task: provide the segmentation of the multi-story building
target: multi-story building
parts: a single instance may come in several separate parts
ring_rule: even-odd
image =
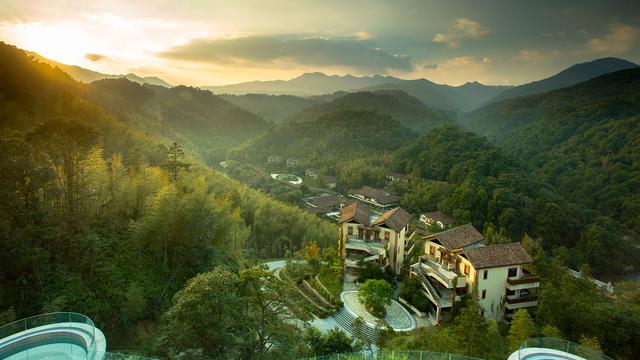
[[[383,189],[379,189],[367,186],[363,186],[361,189],[350,191],[349,196],[361,202],[367,203],[370,206],[378,210],[384,211],[398,206],[400,198],[395,194],[389,191]]]
[[[415,232],[410,223],[411,216],[398,206],[381,214],[374,212],[363,203],[356,201],[344,207],[341,212],[339,222],[340,230],[339,251],[345,264],[345,272],[355,272],[368,262],[377,264],[383,268],[388,268],[394,273],[399,275],[402,271],[402,265],[406,255],[412,251],[414,246],[413,239]]]
[[[468,224],[426,236],[424,254],[419,261],[411,266],[410,274],[419,278],[422,286],[421,290],[432,305],[432,320],[436,323],[449,320],[451,311],[455,302],[461,300],[462,295],[469,294],[477,296],[486,318],[496,320],[509,320],[515,311],[520,308],[537,306],[535,290],[540,285],[539,278],[530,274],[525,268],[532,260],[520,243],[482,245],[483,237],[471,224]]]

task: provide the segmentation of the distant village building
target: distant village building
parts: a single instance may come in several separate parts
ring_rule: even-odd
[[[276,155],[269,155],[267,160],[268,164],[276,164],[280,163],[281,159],[280,156]]]
[[[432,227],[437,227],[443,229],[447,227],[456,223],[455,219],[439,211],[433,212],[428,212],[421,215],[419,221],[423,223],[424,225]]]
[[[411,266],[410,275],[415,276],[420,280],[422,287],[421,291],[429,301],[433,310],[431,318],[434,323],[446,322],[451,319],[453,304],[465,294],[475,294],[478,298],[484,316],[488,319],[509,321],[517,309],[537,306],[535,291],[540,285],[540,280],[524,268],[534,262],[520,243],[482,245],[484,238],[471,224],[467,224],[426,236],[424,252],[419,261]]]
[[[386,175],[386,179],[391,182],[407,182],[409,181],[409,177],[407,175],[399,173],[394,172],[390,172]]]
[[[315,169],[311,168],[307,168],[305,171],[305,176],[306,176],[314,180],[316,180],[318,177],[318,173]]]
[[[383,211],[394,207],[398,206],[400,198],[396,195],[388,191],[383,189],[379,189],[367,186],[365,186],[360,189],[349,192],[349,196],[355,199],[366,203],[374,207]]]
[[[299,161],[298,159],[294,157],[291,157],[287,159],[286,162],[287,167],[295,167],[299,165]]]
[[[323,180],[323,182],[328,188],[332,189],[336,188],[337,184],[337,178],[334,176],[324,176],[322,180]]]
[[[414,246],[413,239],[415,231],[410,225],[411,214],[398,207],[389,210],[380,215],[376,214],[363,203],[355,201],[341,209],[339,223],[339,252],[345,264],[345,271],[353,273],[357,271],[367,263],[375,263],[384,269],[388,267],[392,272],[399,275],[402,271],[402,265],[406,256],[412,251]]]

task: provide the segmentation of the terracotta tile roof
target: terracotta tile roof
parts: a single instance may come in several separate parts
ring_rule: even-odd
[[[384,213],[373,222],[372,225],[380,225],[384,223],[395,231],[399,232],[407,225],[408,225],[411,218],[411,215],[401,208],[397,206],[396,208],[389,210]]]
[[[500,267],[532,263],[533,260],[520,243],[511,243],[507,244],[498,244],[479,247],[471,249],[465,251],[464,254],[477,270],[478,269]]]
[[[436,212],[428,212],[424,214],[427,218],[431,218],[435,221],[439,221],[440,222],[445,226],[455,223],[456,221],[454,218],[447,215],[439,211],[434,211]]]
[[[480,242],[485,239],[482,234],[471,224],[466,224],[431,235],[428,237],[434,237],[444,246],[448,249],[451,250],[463,248],[469,245]]]
[[[373,213],[364,205],[356,201],[355,201],[350,204],[345,206],[341,211],[339,223],[343,223],[348,221],[355,220],[360,223],[364,225],[369,225],[369,218]]]
[[[359,195],[376,200],[379,204],[391,204],[396,203],[401,199],[396,195],[383,189],[379,189],[367,186],[363,186],[361,189],[355,190],[352,193],[356,195]]]

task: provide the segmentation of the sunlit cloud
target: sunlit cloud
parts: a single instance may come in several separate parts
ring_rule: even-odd
[[[92,53],[88,53],[84,55],[85,59],[86,59],[93,62],[97,62],[102,61],[107,59],[108,57],[104,55]]]
[[[159,53],[163,57],[176,60],[191,61],[242,67],[253,65],[284,67],[292,65],[309,65],[321,67],[346,67],[358,70],[385,73],[392,70],[401,71],[413,71],[413,66],[409,57],[391,53],[375,46],[373,42],[368,40],[348,39],[338,39],[315,36],[252,36],[229,38],[197,38]]]
[[[459,18],[454,20],[453,30],[447,34],[439,33],[434,36],[432,40],[437,43],[445,43],[452,48],[456,48],[460,46],[461,40],[466,38],[475,39],[479,38],[487,34],[487,31],[479,22],[471,20],[467,18]]]
[[[640,30],[636,27],[620,23],[615,23],[610,25],[607,33],[600,37],[594,38],[588,41],[586,45],[587,49],[593,52],[617,54],[626,52],[637,46],[640,39]]]
[[[467,82],[478,81],[483,83],[487,83],[491,82],[491,76],[490,71],[493,66],[493,60],[488,57],[461,56],[448,59],[438,64],[433,64],[424,67],[425,75],[432,81],[454,85],[461,85]]]

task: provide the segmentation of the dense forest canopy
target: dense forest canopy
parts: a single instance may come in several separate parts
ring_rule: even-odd
[[[554,186],[569,200],[595,210],[620,222],[636,234],[640,233],[640,214],[637,207],[640,176],[639,159],[640,126],[637,115],[640,111],[640,67],[604,75],[574,86],[539,95],[525,97],[499,102],[463,116],[461,120],[464,125],[494,141],[508,154],[521,161],[537,178]]]
[[[136,123],[107,112],[93,100],[90,88],[74,82],[61,71],[34,61],[16,47],[0,44],[0,125],[3,135],[0,141],[0,162],[3,170],[0,195],[0,312],[13,308],[18,318],[43,312],[71,310],[88,314],[117,343],[136,320],[157,318],[168,306],[174,293],[190,278],[217,265],[237,269],[255,263],[258,258],[279,257],[302,248],[303,243],[314,241],[324,247],[334,244],[335,232],[331,224],[312,215],[269,198],[214,171],[180,149],[180,145],[165,146],[156,140],[166,137],[166,133],[148,137],[149,127],[136,128]],[[149,95],[143,87],[139,97],[130,96],[131,102]],[[194,96],[211,96],[196,92]],[[178,88],[174,92],[191,90]]]

